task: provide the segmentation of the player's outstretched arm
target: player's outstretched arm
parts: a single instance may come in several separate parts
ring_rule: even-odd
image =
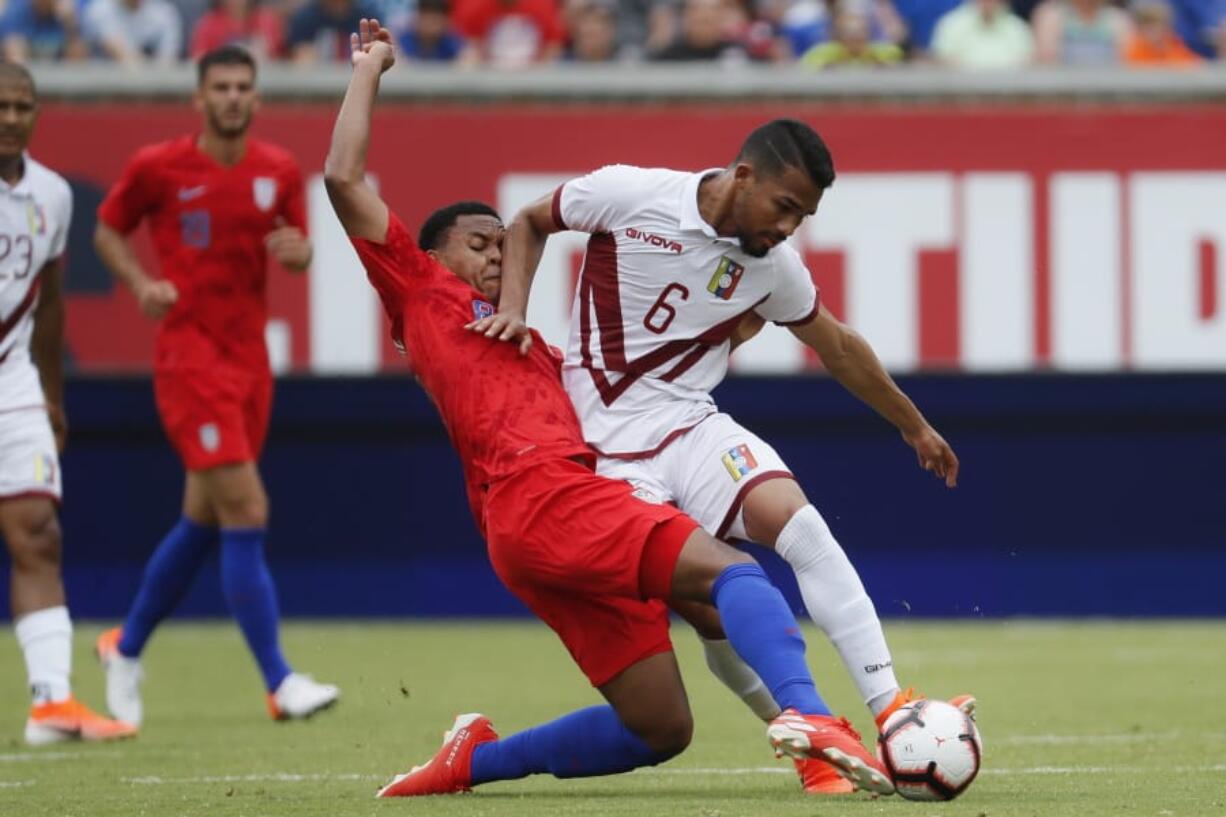
[[[66,440],[67,423],[63,407],[63,390],[62,357],[64,319],[63,280],[63,257],[47,262],[40,272],[40,285],[39,300],[34,315],[34,326],[31,341],[31,352],[38,371],[48,409],[49,417],[59,451],[63,451]]]
[[[361,19],[358,33],[351,34],[351,53],[354,70],[338,115],[325,165],[325,183],[329,198],[348,236],[383,242],[386,238],[389,220],[389,209],[366,179],[366,156],[369,143],[372,113],[381,75],[395,63],[390,33],[375,20]]]
[[[815,317],[808,323],[790,328],[794,335],[818,354],[827,370],[842,385],[898,428],[905,441],[916,451],[920,466],[942,478],[951,489],[956,484],[960,463],[953,450],[888,374],[869,344],[859,334],[836,319],[825,307],[821,307]]]
[[[472,330],[503,341],[518,341],[521,353],[527,354],[533,340],[526,324],[526,310],[532,283],[549,235],[559,231],[552,214],[553,195],[549,194],[525,207],[516,214],[508,228],[503,250],[501,292],[498,311],[495,315],[471,323],[467,326]]]

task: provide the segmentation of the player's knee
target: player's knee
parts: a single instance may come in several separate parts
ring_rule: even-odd
[[[248,493],[221,498],[214,506],[222,526],[227,527],[253,528],[266,526],[268,519],[268,500],[262,493]]]
[[[653,722],[651,726],[640,737],[656,752],[665,757],[673,757],[684,751],[690,744],[693,734],[693,718],[690,710],[686,707],[673,710]]]
[[[22,520],[22,524],[10,536],[10,551],[14,568],[20,571],[27,571],[51,569],[58,570],[61,550],[61,532],[53,510],[48,510],[45,514],[41,513]]]

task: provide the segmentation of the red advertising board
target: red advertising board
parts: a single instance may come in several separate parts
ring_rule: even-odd
[[[895,107],[708,105],[452,105],[389,103],[377,112],[370,164],[387,201],[412,226],[437,206],[462,198],[487,199],[505,212],[556,181],[612,162],[696,169],[726,165],[752,127],[779,115],[803,119],[820,130],[833,151],[840,180],[796,239],[831,309],[862,329],[895,370],[953,368],[965,370],[1226,368],[1226,266],[1226,108],[1203,106],[999,106]],[[70,268],[69,347],[78,370],[140,369],[148,364],[153,333],[127,293],[109,288],[88,244],[96,202],[137,147],[195,129],[198,117],[189,106],[47,104],[31,151],[71,180],[79,194]],[[371,371],[393,359],[380,326],[338,322],[329,287],[280,272],[271,276],[272,315],[280,327],[284,364],[303,371]],[[262,109],[254,132],[295,152],[307,176],[321,172],[335,110],[331,105],[280,103]],[[746,370],[790,371],[812,365],[803,355],[773,341],[768,354],[747,357]],[[564,332],[569,276],[558,274],[551,311],[541,319],[553,334]],[[344,346],[349,334],[376,352],[332,353],[328,345]],[[582,245],[571,242],[565,265]]]

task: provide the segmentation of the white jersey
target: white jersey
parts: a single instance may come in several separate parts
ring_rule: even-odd
[[[72,200],[70,188],[63,178],[26,155],[22,180],[11,186],[0,180],[0,412],[43,407],[44,398],[38,375],[30,356],[30,342],[33,331],[33,315],[37,305],[41,271],[46,264],[62,255],[65,250],[71,216]]]
[[[727,372],[731,333],[750,310],[778,324],[793,325],[809,321],[817,312],[818,292],[798,253],[783,243],[759,259],[742,252],[738,239],[719,237],[699,214],[697,196],[701,180],[719,169],[693,173],[610,165],[559,187],[553,199],[553,216],[559,227],[591,233],[574,303],[563,372],[564,385],[576,408],[587,443],[605,456],[628,458],[649,456],[717,410],[709,393]]]

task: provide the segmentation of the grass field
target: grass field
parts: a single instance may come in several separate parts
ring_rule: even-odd
[[[487,786],[471,796],[376,802],[373,792],[392,774],[433,755],[442,731],[457,712],[484,711],[505,734],[596,700],[549,631],[536,623],[297,623],[286,626],[286,650],[298,667],[343,686],[342,704],[309,723],[274,724],[267,719],[257,677],[233,627],[223,623],[168,625],[146,652],[146,728],[136,741],[110,746],[64,745],[31,751],[20,740],[26,697],[17,646],[7,634],[0,685],[0,815],[97,817],[431,815],[615,815],[689,817],[866,815],[1004,817],[1215,817],[1226,813],[1226,622],[1115,623],[1111,622],[980,623],[888,626],[903,679],[937,695],[973,690],[980,698],[986,761],[979,779],[961,799],[949,804],[924,804],[859,795],[822,799],[803,797],[785,762],[774,760],[759,723],[707,673],[694,637],[680,626],[674,631],[696,718],[695,742],[685,754],[660,768],[609,778],[565,782],[543,777]],[[824,640],[810,630],[810,657],[828,701],[868,732],[869,718]],[[79,626],[75,686],[88,703],[102,704],[101,676],[88,651],[97,628]]]

